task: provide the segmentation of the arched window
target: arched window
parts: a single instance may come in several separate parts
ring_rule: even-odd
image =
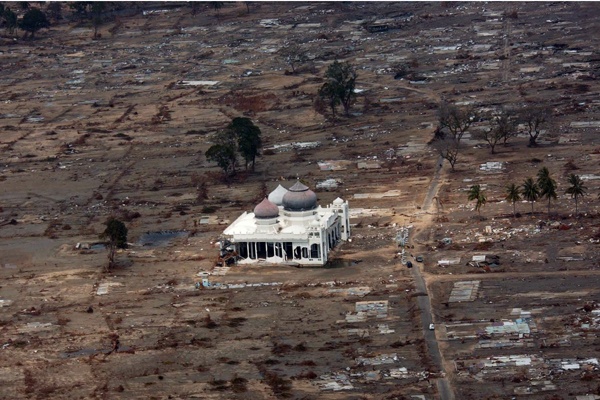
[[[312,244],[311,247],[311,258],[321,258],[320,250],[320,246],[317,244]]]

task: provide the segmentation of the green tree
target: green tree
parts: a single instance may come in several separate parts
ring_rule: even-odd
[[[516,202],[520,200],[521,200],[520,192],[518,187],[516,184],[512,183],[506,189],[506,194],[505,199],[513,204],[513,217],[516,217]]]
[[[35,33],[40,29],[49,27],[50,25],[48,20],[43,12],[36,8],[30,8],[25,14],[19,22],[19,28],[26,31],[31,33],[31,38],[33,38]]]
[[[471,106],[462,108],[446,102],[441,102],[439,106],[439,124],[438,129],[440,132],[449,131],[452,137],[459,143],[462,137],[476,119],[478,115],[474,107]]]
[[[332,107],[332,112],[335,112],[334,107],[338,104],[342,104],[346,116],[348,116],[350,108],[356,97],[355,89],[357,74],[353,66],[347,62],[341,63],[336,60],[328,68],[325,74],[326,82],[321,88],[319,92],[319,96],[328,100],[329,105]]]
[[[572,174],[569,177],[568,181],[570,185],[565,192],[565,193],[570,195],[575,201],[575,209],[576,207],[575,215],[578,215],[578,197],[584,197],[586,193],[587,189],[582,180],[578,175]]]
[[[13,34],[14,33],[16,28],[18,27],[17,16],[11,9],[7,7],[7,8],[4,9],[3,15],[2,15],[6,25],[6,28],[9,34]]]
[[[212,146],[206,151],[205,156],[207,160],[211,161],[216,162],[219,167],[223,170],[226,181],[235,173],[237,158],[235,146],[228,143],[217,143]]]
[[[556,191],[557,185],[555,180],[551,178],[550,173],[547,167],[543,167],[538,171],[537,178],[537,185],[539,189],[540,193],[540,198],[548,198],[548,215],[550,211],[550,204],[552,199],[557,199],[557,195]]]
[[[468,192],[468,200],[471,201],[476,200],[476,204],[475,208],[479,215],[479,218],[481,218],[480,210],[482,206],[486,204],[487,200],[487,199],[481,188],[479,184],[478,184],[471,186]]]
[[[128,231],[124,223],[114,217],[109,217],[107,221],[105,222],[106,228],[99,238],[108,240],[107,248],[108,250],[108,270],[115,266],[115,254],[117,249],[122,249],[127,248],[127,237]]]
[[[530,202],[532,211],[531,212],[533,216],[534,207],[533,203],[539,198],[540,194],[539,188],[533,178],[527,178],[524,182],[521,188],[521,193],[524,199]]]
[[[329,82],[325,82],[320,89],[318,94],[320,101],[328,106],[331,110],[332,114],[332,117],[335,121],[336,115],[336,106],[340,104],[340,100],[333,84]],[[325,109],[323,106],[323,112]]]
[[[245,163],[245,169],[247,170],[249,162],[251,165],[251,169],[254,171],[256,157],[260,154],[260,150],[262,146],[261,131],[249,118],[243,117],[238,117],[233,119],[226,129],[232,132],[232,133],[237,139],[237,148],[239,152],[244,159]]]

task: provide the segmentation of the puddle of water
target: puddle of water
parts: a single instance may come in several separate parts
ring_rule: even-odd
[[[107,246],[103,243],[94,243],[90,245],[90,249],[93,250],[104,250],[106,247]]]
[[[186,237],[189,233],[186,231],[160,231],[158,232],[148,232],[144,234],[139,238],[138,243],[139,245],[149,247],[157,247],[166,245],[170,243],[173,239],[181,237]]]

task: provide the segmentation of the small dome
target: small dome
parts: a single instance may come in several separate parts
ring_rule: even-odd
[[[283,203],[283,196],[289,191],[281,185],[277,185],[279,186],[268,195],[268,200],[278,206],[281,206]]]
[[[299,181],[297,181],[283,197],[283,206],[286,211],[306,211],[314,209],[317,207],[317,195]]]
[[[273,203],[266,198],[254,208],[254,213],[256,218],[261,219],[269,219],[278,217],[279,213],[279,208]]]
[[[344,201],[339,197],[337,198],[333,201],[334,206],[335,205],[343,205],[344,203]]]

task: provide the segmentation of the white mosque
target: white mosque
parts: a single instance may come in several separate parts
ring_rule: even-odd
[[[223,233],[224,239],[222,251],[236,252],[238,264],[247,264],[260,262],[295,265],[320,266],[327,264],[329,252],[341,241],[346,241],[350,237],[349,210],[348,202],[338,198],[325,208],[318,205],[316,194],[298,180],[292,187],[286,189],[280,185],[250,212],[243,212]]]

